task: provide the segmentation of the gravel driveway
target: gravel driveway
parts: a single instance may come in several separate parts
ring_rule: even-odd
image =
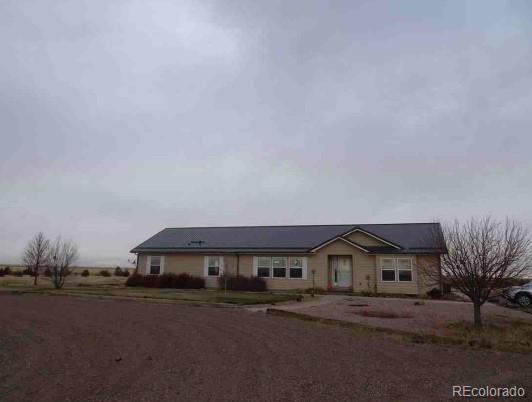
[[[373,326],[438,335],[445,333],[447,325],[459,321],[473,322],[473,308],[471,303],[465,302],[438,300],[417,300],[401,298],[349,296],[337,295],[324,295],[314,300],[310,299],[301,303],[293,303],[277,306],[275,308],[319,317],[353,322]],[[499,306],[491,303],[485,303],[482,307],[482,315],[484,320],[501,322],[516,320],[532,322],[532,315],[524,312]],[[364,312],[369,313],[394,313],[398,318],[383,318],[363,315]]]
[[[528,395],[532,392],[531,355],[465,350],[434,345],[405,343],[382,336],[359,334],[346,329],[272,316],[237,308],[195,307],[182,304],[154,304],[129,301],[80,299],[67,297],[0,295],[0,400],[41,402],[82,401],[246,401],[254,400],[275,401],[345,401],[349,400],[438,401],[451,399],[451,384],[492,385],[519,385],[526,388]]]

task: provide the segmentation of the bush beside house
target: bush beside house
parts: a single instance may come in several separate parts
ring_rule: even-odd
[[[266,283],[264,279],[259,277],[251,276],[253,277],[235,276],[226,275],[219,278],[219,284],[220,288],[229,290],[240,291],[266,291]]]
[[[184,273],[178,275],[170,273],[159,275],[143,275],[136,273],[130,276],[129,276],[126,282],[126,286],[133,287],[162,288],[191,289],[200,289],[205,287],[205,281],[203,278],[197,277]]]

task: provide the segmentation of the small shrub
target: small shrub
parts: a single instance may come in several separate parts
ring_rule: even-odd
[[[432,299],[441,299],[443,295],[442,294],[441,290],[437,288],[434,288],[427,292],[427,295]]]
[[[100,276],[105,277],[109,277],[112,275],[106,270],[101,270],[100,272]]]
[[[228,290],[239,291],[266,291],[266,283],[264,279],[259,277],[251,276],[253,277],[237,276],[233,276],[227,275],[219,277],[219,286],[223,289],[226,285]]]
[[[158,276],[157,278],[156,285],[155,287],[162,288],[171,288],[175,287],[177,279],[177,275],[171,274],[166,273]]]
[[[8,266],[4,268],[4,275],[11,275],[11,271],[12,272],[10,267]]]
[[[190,276],[186,282],[186,288],[191,289],[200,289],[205,288],[205,279],[200,277]]]
[[[26,268],[22,271],[22,275],[24,275],[33,276],[34,274],[33,275],[33,270],[30,268]]]
[[[86,269],[82,271],[81,276],[86,277],[88,277],[90,274],[89,270]]]
[[[0,268],[0,277],[3,277],[5,275],[4,270],[5,269]]]
[[[126,282],[126,286],[131,287],[141,287],[143,282],[143,276],[137,273],[132,274],[134,275],[129,276]]]
[[[188,289],[199,289],[205,287],[205,282],[204,278],[197,277],[184,273],[178,275],[170,274],[174,276],[174,281],[171,288]]]
[[[21,277],[23,276],[23,271],[13,271],[11,274],[12,276]]]
[[[135,287],[160,288],[194,289],[205,288],[205,280],[202,278],[193,276],[185,273],[177,275],[170,273],[159,275],[141,275],[135,272],[133,275],[129,276],[126,282],[126,286]]]
[[[123,272],[122,276],[127,277],[131,276],[130,275],[129,270],[125,269]]]
[[[159,286],[157,286],[158,280],[158,275],[145,275],[142,280],[143,282],[141,286],[151,288],[155,288]]]
[[[117,276],[122,276],[122,271],[120,267],[118,266],[117,266],[114,271],[114,275]]]
[[[43,276],[50,277],[52,276],[52,270],[51,272],[50,268],[46,268],[43,273],[45,275]]]

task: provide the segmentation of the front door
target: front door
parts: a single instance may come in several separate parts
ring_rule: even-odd
[[[331,268],[331,282],[333,287],[342,288],[352,288],[352,261],[351,256],[330,256]]]

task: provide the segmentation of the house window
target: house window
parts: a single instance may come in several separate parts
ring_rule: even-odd
[[[161,257],[159,256],[151,256],[150,259],[149,274],[152,275],[159,275],[161,272]]]
[[[397,260],[398,280],[401,282],[411,282],[412,280],[412,260],[409,258],[398,258]]]
[[[269,277],[272,275],[270,274],[271,268],[271,257],[258,257],[257,266],[257,276],[260,277]]]
[[[289,268],[289,277],[292,278],[302,278],[303,270],[303,259],[300,257],[290,257],[289,260],[290,267]]]
[[[279,256],[256,256],[254,259],[254,272],[258,277],[269,278],[283,278],[306,279],[306,264],[305,257]]]
[[[395,260],[391,258],[383,258],[381,261],[381,273],[382,281],[388,281],[395,282],[396,278],[395,271]]]
[[[208,257],[207,275],[210,276],[220,276],[221,271],[220,266],[221,268],[221,257],[214,256],[212,257]]]
[[[273,277],[279,277],[283,278],[286,277],[287,272],[287,257],[272,257]]]
[[[384,282],[410,282],[413,280],[412,267],[412,262],[411,258],[381,258],[381,280]]]

